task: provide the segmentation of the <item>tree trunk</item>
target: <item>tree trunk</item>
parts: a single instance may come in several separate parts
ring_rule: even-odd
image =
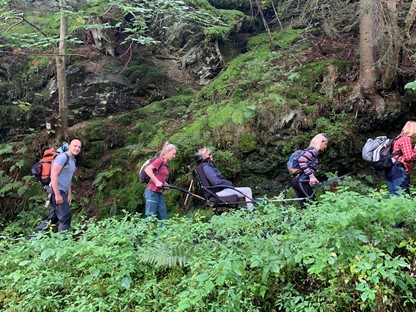
[[[64,139],[68,139],[68,96],[67,92],[66,71],[66,54],[67,44],[66,40],[68,28],[67,18],[64,11],[66,6],[65,0],[59,0],[60,12],[60,34],[59,49],[58,53],[55,58],[56,58],[57,85],[58,93],[58,101],[59,113],[60,125],[58,131],[58,137],[62,137]]]
[[[375,58],[374,53],[376,26],[376,19],[375,12],[379,4],[380,6],[380,0],[360,0],[360,80],[360,90],[363,97],[371,101],[375,108],[376,112],[380,115],[384,113],[385,109],[385,103],[383,98],[378,93],[375,87],[376,79]]]
[[[398,26],[397,7],[396,0],[387,0],[385,11],[386,11],[385,18],[386,22],[387,48],[385,53],[385,57],[383,61],[384,67],[385,69],[382,78],[382,83],[383,89],[387,90],[391,88],[396,78],[398,70],[399,58],[399,52],[401,48],[402,42]]]

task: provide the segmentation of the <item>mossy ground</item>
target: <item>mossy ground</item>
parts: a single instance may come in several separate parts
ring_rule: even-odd
[[[114,207],[115,203],[129,211],[139,209],[143,206],[142,195],[144,187],[135,181],[133,173],[145,159],[157,154],[164,142],[169,141],[178,147],[177,157],[171,164],[171,173],[170,182],[184,188],[188,187],[191,179],[186,165],[191,163],[198,148],[205,146],[213,148],[217,165],[226,177],[233,180],[237,185],[243,182],[252,187],[257,195],[266,194],[278,194],[286,184],[285,171],[286,158],[296,149],[306,147],[313,133],[326,132],[335,144],[351,150],[351,145],[343,143],[345,138],[345,132],[352,127],[352,120],[347,114],[334,116],[317,114],[321,107],[331,105],[327,98],[313,88],[322,81],[328,64],[337,64],[341,71],[349,65],[340,61],[311,60],[307,65],[297,64],[294,58],[305,53],[305,45],[291,45],[294,41],[298,42],[303,40],[303,32],[298,30],[289,30],[283,33],[273,33],[274,38],[281,48],[274,51],[270,50],[268,39],[264,34],[252,38],[248,43],[249,50],[228,63],[226,69],[209,85],[193,95],[175,97],[153,103],[142,108],[115,117],[110,121],[103,121],[84,128],[82,136],[87,140],[107,142],[105,148],[96,143],[88,152],[88,156],[93,158],[102,156],[103,161],[101,167],[99,158],[93,162],[104,172],[111,172],[119,168],[111,182],[100,181],[105,185],[100,193],[108,194],[112,201],[108,202],[102,194],[95,195],[94,201],[99,205]],[[294,136],[290,126],[278,121],[282,114],[287,114],[291,109],[300,110],[308,120],[307,133],[301,132]],[[172,212],[178,210],[184,197],[174,190],[167,194],[167,201]],[[108,155],[100,155],[100,150],[106,150],[105,154],[111,154],[111,161],[105,161]],[[330,161],[333,156],[331,152],[324,160]],[[127,167],[131,176],[124,175]],[[287,56],[289,51],[293,54],[293,58]],[[281,182],[269,183],[274,179]],[[264,111],[270,116],[265,118]]]

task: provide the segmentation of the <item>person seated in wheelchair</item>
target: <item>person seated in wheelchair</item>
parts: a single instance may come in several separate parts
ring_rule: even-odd
[[[234,187],[232,182],[224,178],[222,175],[214,165],[211,150],[208,148],[204,147],[198,150],[198,155],[200,158],[202,163],[202,167],[206,177],[212,186],[219,185],[215,190],[216,195],[220,197],[228,196],[233,195],[237,195],[240,199],[245,198],[247,206],[247,210],[251,211],[253,210],[252,195],[252,191],[250,187]]]

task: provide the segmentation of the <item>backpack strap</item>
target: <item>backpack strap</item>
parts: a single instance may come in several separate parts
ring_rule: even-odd
[[[65,151],[66,159],[66,160],[60,171],[58,175],[59,175],[65,166],[68,165],[69,161],[69,156]],[[47,188],[52,186],[52,181],[48,184],[50,185],[45,185],[44,188],[46,192],[47,190]],[[52,170],[52,167],[51,168]]]
[[[400,148],[399,150],[391,154],[391,157],[397,156],[401,156],[402,155],[402,151]],[[394,149],[394,145],[398,139],[399,139],[403,136],[400,134],[398,136],[397,135],[395,139],[394,137],[391,147],[392,145],[392,149]]]
[[[395,153],[391,154],[391,157],[395,156],[399,156],[397,155],[401,156],[402,155],[402,151],[400,150],[396,151]]]
[[[66,160],[60,171],[58,175],[59,175],[65,166],[68,165],[69,161],[69,156],[65,151],[66,159]]]
[[[65,151],[65,154],[67,158],[66,157],[66,162],[64,164],[62,168],[66,166],[67,164],[68,166],[69,160],[69,156]]]
[[[158,172],[159,174],[160,169],[161,169],[165,162],[163,158],[162,157],[158,157],[158,158],[162,158],[163,159],[160,165],[156,171],[155,176]],[[148,183],[149,184],[154,184],[154,183],[151,178]]]
[[[162,166],[163,166],[165,161],[163,160],[162,161],[160,165],[157,169],[155,167],[157,173],[158,172],[159,172]],[[153,164],[153,163],[156,159],[161,158],[162,158],[162,160],[164,158],[160,156],[156,156],[153,160],[154,161],[151,161],[149,165]]]

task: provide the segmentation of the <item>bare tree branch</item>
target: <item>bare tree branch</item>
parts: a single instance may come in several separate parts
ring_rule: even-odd
[[[29,52],[31,53],[23,52],[22,50],[18,50],[18,52],[14,51],[12,51],[0,50],[0,53],[3,53],[17,55],[22,55],[41,56],[77,56],[85,58],[87,58],[89,57],[87,53],[87,55],[75,53],[65,54],[44,53]]]
[[[134,41],[131,41],[129,48],[127,49],[125,53],[120,56],[122,57],[128,53],[129,53],[129,57],[125,65],[121,71],[118,73],[120,74],[127,68],[131,60],[132,56],[132,47],[134,43]]]
[[[278,12],[274,4],[274,1],[271,2],[274,13],[275,13],[276,19],[278,21],[281,31],[283,31],[283,27],[278,15]]]

